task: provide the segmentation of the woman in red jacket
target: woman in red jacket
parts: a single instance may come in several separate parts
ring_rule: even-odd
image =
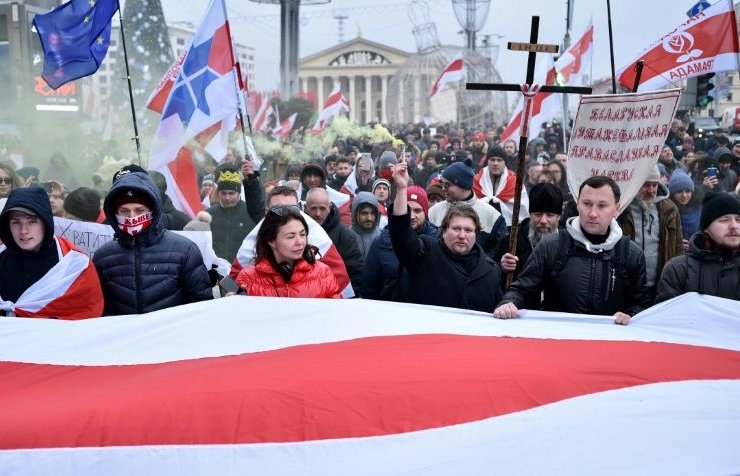
[[[261,225],[257,237],[254,263],[240,272],[236,280],[237,284],[251,296],[293,297],[314,298],[341,298],[341,290],[332,272],[328,266],[315,258],[316,248],[307,244],[308,226],[299,208],[295,205],[271,208]]]

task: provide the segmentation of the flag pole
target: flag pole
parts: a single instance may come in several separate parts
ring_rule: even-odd
[[[615,67],[614,56],[614,51],[612,27],[610,1],[611,0],[606,0],[607,4],[608,22],[609,41],[610,49],[611,72],[612,74],[612,90],[613,94],[617,94],[616,79]]]
[[[121,35],[121,39],[124,57],[124,62],[126,71],[126,75],[131,109],[134,131],[134,137],[132,138],[135,142],[137,154],[137,161],[139,166],[141,166],[141,152],[140,141],[137,122],[130,74],[124,30],[124,26],[123,22],[120,4],[118,10]]]
[[[242,138],[245,158],[247,158],[249,153],[247,145],[245,124],[242,109],[242,102],[244,99],[244,95],[239,92],[244,90],[240,64],[236,59],[234,51],[233,40],[230,29],[230,23],[228,19],[228,14],[225,0],[221,0],[224,13],[226,20],[225,24],[228,38],[229,39],[228,43],[231,57],[235,64],[236,68],[232,68],[232,74],[234,77],[236,101],[237,101],[237,111],[242,134]],[[253,135],[249,114],[247,112],[247,122],[250,135]],[[250,162],[253,157],[249,157]],[[246,109],[246,104],[243,108]]]

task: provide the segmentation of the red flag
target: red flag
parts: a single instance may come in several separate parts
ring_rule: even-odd
[[[439,77],[435,82],[430,92],[429,97],[431,99],[435,97],[448,84],[463,80],[464,67],[462,51],[455,55],[442,71]]]
[[[618,71],[619,83],[629,90],[633,90],[636,74],[635,65],[640,59],[645,62],[638,91],[649,91],[658,89],[684,79],[712,72],[735,71],[740,69],[740,49],[738,45],[738,33],[732,0],[721,0],[691,18],[660,38],[633,60]]]

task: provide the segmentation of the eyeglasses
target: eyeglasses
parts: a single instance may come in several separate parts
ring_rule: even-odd
[[[12,184],[12,178],[8,177],[0,177],[0,184]]]
[[[287,215],[301,215],[301,210],[298,205],[290,205],[286,206],[280,206],[272,207],[268,210],[278,216],[283,217]]]

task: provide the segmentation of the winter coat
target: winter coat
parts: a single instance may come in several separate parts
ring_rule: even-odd
[[[698,232],[689,239],[689,246],[685,255],[674,258],[666,264],[657,286],[656,303],[667,300],[687,292],[694,292],[736,300],[740,300],[740,252],[734,253],[715,249],[709,237],[702,232]]]
[[[387,226],[382,232],[378,238],[373,241],[364,266],[364,277],[363,286],[361,292],[361,297],[369,299],[380,299],[380,294],[385,284],[396,278],[398,274],[398,268],[399,262],[392,245],[389,228]],[[426,219],[420,230],[416,232],[417,237],[423,235],[434,237],[438,236],[438,228]]]
[[[347,270],[353,288],[358,295],[363,285],[363,268],[365,261],[364,257],[358,245],[356,235],[342,224],[340,218],[340,213],[336,205],[332,203],[330,212],[323,224],[321,225],[332,241],[343,261]]]
[[[242,182],[246,201],[240,200],[236,206],[228,208],[223,207],[218,202],[206,211],[213,217],[210,226],[212,234],[213,250],[217,256],[231,262],[235,259],[236,254],[244,239],[255,226],[264,216],[264,195],[258,179],[255,177],[246,179]]]
[[[525,218],[519,225],[517,235],[517,245],[515,254],[519,259],[513,272],[514,280],[518,276],[533,251],[533,248],[529,238],[530,218]],[[509,248],[510,231],[499,240],[497,248],[491,256],[496,262],[500,262],[504,254],[509,253]],[[502,271],[504,275],[509,274]]]
[[[500,302],[502,293],[500,286],[501,273],[498,264],[486,256],[482,248],[477,243],[467,256],[456,255],[447,248],[440,235],[417,235],[412,231],[410,223],[410,214],[398,216],[390,214],[388,228],[393,248],[400,263],[408,271],[408,282],[400,281],[400,293],[402,300],[412,303],[468,309],[491,313]]]
[[[681,223],[681,218],[677,207],[671,200],[667,199],[668,193],[665,187],[660,187],[655,203],[658,214],[659,229],[656,283],[662,269],[669,260],[684,253]],[[629,206],[617,219],[624,235],[635,241],[636,232],[634,218]]]
[[[283,276],[275,270],[268,260],[264,259],[259,262],[241,270],[236,280],[237,284],[250,296],[288,297],[299,298],[341,298],[341,291],[334,275],[327,265],[318,260],[312,265],[303,258],[295,263],[290,281],[286,282]]]
[[[108,221],[115,229],[115,241],[110,241],[96,251],[93,260],[99,275],[105,300],[105,314],[140,314],[188,303],[212,299],[210,281],[199,248],[188,239],[164,229],[162,223],[162,206],[155,183],[145,173],[133,172],[121,176],[115,181],[105,199],[103,207]],[[152,207],[152,224],[135,237],[121,231],[117,225],[113,199],[124,190],[135,189],[150,196]]]
[[[355,196],[352,203],[351,212],[352,221],[351,226],[351,231],[355,234],[359,248],[363,256],[363,260],[366,260],[371,245],[375,238],[379,236],[381,232],[379,226],[381,214],[379,204],[375,196],[369,192],[358,192]],[[369,205],[375,209],[376,219],[373,227],[370,231],[360,227],[357,221],[357,212],[362,205]]]
[[[583,235],[577,216],[568,220],[567,229],[544,237],[534,250],[518,277],[507,290],[502,302],[510,302],[520,308],[531,302],[538,302],[540,293],[544,291],[543,310],[604,315],[612,315],[618,311],[633,315],[648,307],[651,303],[647,292],[644,254],[634,242],[627,241],[625,246],[620,240],[627,240],[614,219],[611,224],[610,233],[605,243],[598,245],[591,244]],[[615,257],[617,246],[627,250],[618,270]],[[566,251],[560,255],[561,238],[565,240]],[[562,268],[557,270],[558,256],[561,256]]]

